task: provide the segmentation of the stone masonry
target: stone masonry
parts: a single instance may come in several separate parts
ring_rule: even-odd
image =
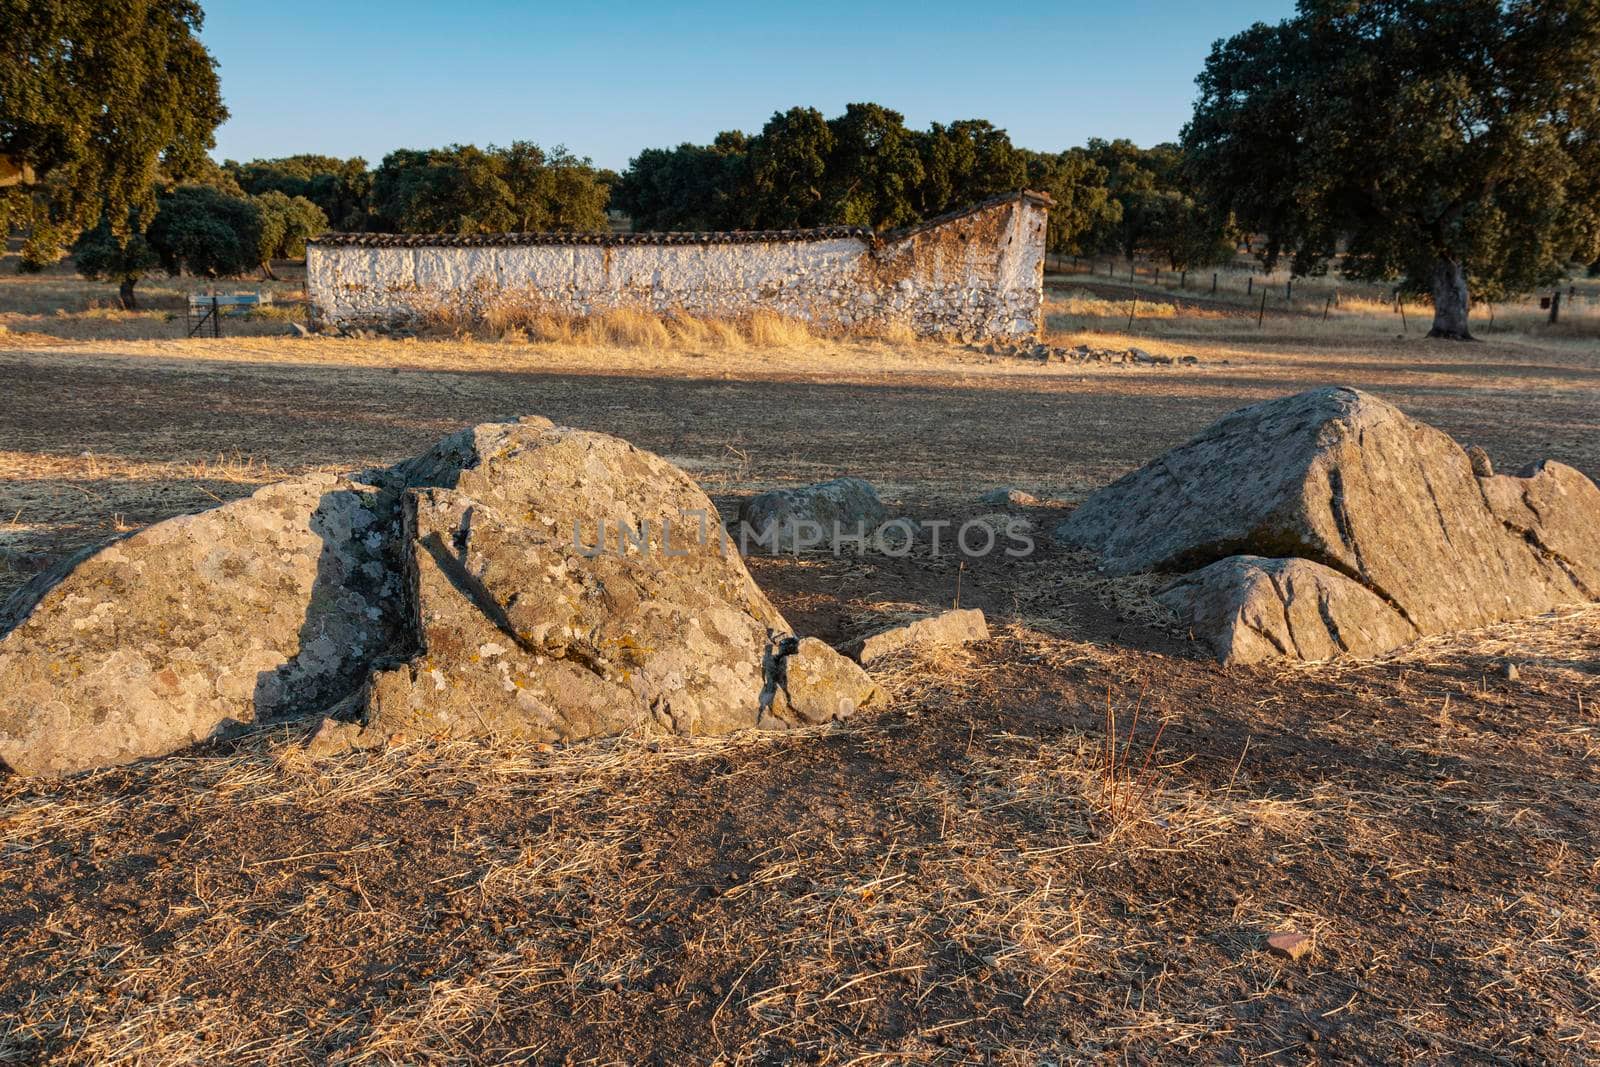
[[[1045,232],[1050,198],[1022,190],[911,227],[881,235],[856,227],[715,233],[431,235],[329,234],[307,245],[307,288],[314,323],[320,328],[408,329],[438,314],[481,316],[500,304],[582,316],[623,308],[733,319],[763,308],[828,328],[858,329],[904,324],[920,335],[970,341],[1035,337],[1040,327]]]

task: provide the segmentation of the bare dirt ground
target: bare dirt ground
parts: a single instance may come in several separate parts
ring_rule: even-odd
[[[838,641],[960,597],[989,613],[994,640],[886,669],[893,709],[840,727],[726,739],[627,738],[548,751],[505,743],[412,745],[311,765],[292,724],[179,757],[57,781],[0,780],[0,1062],[398,1062],[520,1059],[556,1063],[1032,1063],[1086,1061],[1585,1062],[1600,1052],[1600,609],[1588,608],[1419,645],[1378,663],[1225,670],[1207,662],[1150,607],[1147,580],[1107,581],[1042,536],[1078,498],[1244,403],[1325,383],[1360,385],[1489,453],[1503,470],[1549,455],[1600,477],[1600,343],[1566,332],[1461,345],[1395,338],[1386,320],[1352,336],[1304,323],[1259,332],[1248,313],[1135,324],[1093,292],[1052,306],[1057,338],[1200,357],[1193,368],[1034,364],[955,348],[826,342],[793,349],[658,352],[497,344],[312,340],[68,340],[32,330],[0,335],[0,596],[73,547],[242,494],[284,473],[394,461],[460,425],[532,413],[623,436],[688,468],[723,506],[759,488],[856,473],[909,515],[956,520],[982,514],[981,492],[1010,484],[1065,503],[1017,512],[1037,524],[1040,551],[1028,559],[933,557],[759,559],[751,569],[798,629]],[[1316,949],[1294,963],[1268,953],[1265,936],[1287,929],[1312,935]]]

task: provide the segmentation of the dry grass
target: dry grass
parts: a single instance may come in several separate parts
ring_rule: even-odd
[[[670,350],[730,351],[751,348],[789,348],[816,344],[820,332],[808,323],[762,309],[731,319],[704,317],[678,311],[659,314],[634,308],[609,309],[585,317],[564,312],[533,296],[499,298],[480,313],[460,305],[440,306],[425,316],[424,336],[497,341],[517,345],[559,345],[589,348],[615,348],[662,352]],[[895,340],[907,343],[918,342],[907,328],[891,332]],[[887,339],[875,333],[873,339]]]
[[[1211,271],[1193,272],[1182,290],[1177,272],[1163,271],[1160,279],[1152,278],[1145,264],[1131,283],[1124,263],[1116,274],[1107,276],[1103,260],[1090,275],[1080,262],[1076,270],[1050,275],[1046,311],[1048,328],[1071,336],[1109,334],[1177,340],[1255,339],[1256,343],[1280,346],[1311,338],[1340,343],[1424,337],[1432,322],[1432,306],[1424,300],[1397,301],[1390,287],[1349,282],[1334,276],[1290,279],[1284,269],[1269,275],[1247,268],[1219,271],[1217,292],[1211,292]],[[1480,340],[1558,348],[1593,354],[1600,343],[1600,278],[1574,277],[1561,284],[1563,304],[1560,321],[1551,325],[1537,293],[1502,305],[1480,304],[1473,309],[1472,328]]]
[[[1588,930],[1598,914],[1583,829],[1528,793],[1530,777],[1494,778],[1503,731],[1451,739],[1456,765],[1443,786],[1396,749],[1372,763],[1341,757],[1310,774],[1289,773],[1281,759],[1297,728],[1339,752],[1339,729],[1259,718],[1254,737],[1207,735],[1189,693],[1129,654],[1009,626],[978,651],[904,656],[881,673],[898,710],[841,726],[717,739],[619,738],[558,750],[507,741],[419,743],[310,763],[290,730],[265,730],[230,748],[52,783],[5,787],[0,855],[47,886],[67,862],[117,876],[117,884],[31,928],[22,959],[39,984],[0,1021],[0,1058],[132,1063],[321,1061],[346,1064],[571,1057],[692,1059],[1034,1063],[1102,1057],[1230,1062],[1318,1044],[1359,1058],[1516,1056],[1578,1060],[1600,1040]],[[1313,935],[1318,949],[1308,965],[1286,966],[1263,951],[1264,933],[1288,928]],[[1010,693],[1038,678],[1066,678],[1091,670],[1030,717]],[[1361,729],[1375,729],[1373,679],[1333,681]],[[1475,838],[1473,870],[1452,861],[1454,844],[1416,832],[1443,819]],[[1527,863],[1527,880],[1487,894],[1470,883],[1488,869],[1503,877]],[[1536,785],[1589,808],[1593,784],[1562,779]],[[132,887],[168,895],[155,912],[128,908]],[[1416,729],[1389,712],[1386,746]],[[1259,694],[1290,701],[1298,690],[1259,680]],[[1548,742],[1531,734],[1512,743],[1531,752]]]
[[[1600,607],[1424,642],[1380,662],[1226,671],[1195,659],[1152,598],[1154,578],[1108,579],[1077,555],[1046,549],[1028,561],[806,557],[752,560],[752,571],[797,628],[836,641],[961,600],[986,611],[995,637],[977,646],[903,655],[873,669],[895,697],[889,712],[828,728],[717,739],[623,738],[551,750],[503,741],[418,743],[312,763],[299,747],[304,727],[277,727],[164,760],[57,781],[0,780],[0,899],[7,901],[0,985],[0,1062],[560,1062],[891,1063],[1240,1062],[1263,1059],[1585,1062],[1600,1054],[1599,871]],[[1600,474],[1600,352],[1537,328],[1470,346],[1396,340],[1378,308],[1360,310],[1348,337],[1309,317],[1213,317],[1165,293],[1173,314],[1127,324],[1115,298],[1089,290],[1053,312],[1062,328],[1203,360],[1190,369],[1043,365],[895,338],[795,338],[781,360],[750,359],[762,327],[666,317],[649,326],[503,322],[522,342],[256,338],[62,341],[75,330],[134,329],[111,316],[63,316],[50,343],[17,329],[0,341],[0,595],[74,547],[304,471],[392,462],[462,424],[532,412],[620,434],[689,468],[727,506],[752,490],[852,473],[871,478],[894,507],[917,517],[1029,522],[1042,541],[1065,507],[990,510],[978,496],[1000,484],[1071,502],[1243,402],[1331,381],[1362,385],[1489,451],[1505,470],[1546,454]],[[1262,938],[1284,928],[1314,935],[1316,952],[1296,965],[1269,956]]]

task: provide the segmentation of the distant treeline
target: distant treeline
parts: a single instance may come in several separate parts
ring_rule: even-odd
[[[1091,140],[1087,146],[1052,154],[1017,148],[1005,131],[984,120],[964,120],[909,130],[899,113],[875,104],[850,104],[843,114],[828,120],[816,109],[797,107],[774,115],[757,135],[724,131],[709,144],[647,149],[634,158],[614,190],[613,201],[641,229],[763,229],[849,224],[884,230],[920,221],[1009,190],[1031,187],[1054,197],[1048,244],[1052,252],[1086,255],[1110,252],[1156,256],[1181,269],[1231,256],[1234,246],[1226,219],[1213,218],[1197,206],[1185,183],[1180,150],[1169,144],[1144,150],[1125,140]]]
[[[1053,154],[1017,148],[1005,131],[984,120],[963,120],[912,131],[899,113],[875,104],[851,104],[835,119],[801,106],[774,114],[759,133],[722,132],[710,144],[644,149],[620,176],[558,148],[548,151],[524,141],[501,147],[454,146],[392,152],[373,170],[363,160],[306,155],[222,165],[219,175],[248,196],[278,193],[314,203],[335,229],[349,231],[471,233],[604,230],[609,208],[626,216],[635,230],[789,229],[844,223],[884,230],[914,223],[1017,188],[1041,189],[1055,199],[1047,245],[1055,253],[1142,255],[1185,269],[1228,259],[1236,246],[1230,223],[1198,206],[1185,177],[1181,150],[1172,144],[1142,150],[1127,140],[1099,141]]]

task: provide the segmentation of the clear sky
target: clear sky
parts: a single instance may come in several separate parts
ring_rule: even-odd
[[[1276,21],[1291,14],[1292,0],[1247,0],[1019,3],[869,2],[587,3],[423,2],[347,0],[207,0],[203,39],[219,62],[222,91],[233,117],[218,130],[216,157],[242,160],[304,152],[364,157],[374,165],[392,148],[530,140],[589,156],[599,165],[621,169],[640,148],[709,141],[720,129],[758,130],[774,111],[807,104],[832,117],[848,102],[871,101],[900,110],[912,127],[964,118],[985,118],[1005,128],[1021,147],[1056,151],[1096,137],[1127,137],[1144,146],[1176,137],[1196,96],[1193,82],[1213,41],[1259,21]]]

